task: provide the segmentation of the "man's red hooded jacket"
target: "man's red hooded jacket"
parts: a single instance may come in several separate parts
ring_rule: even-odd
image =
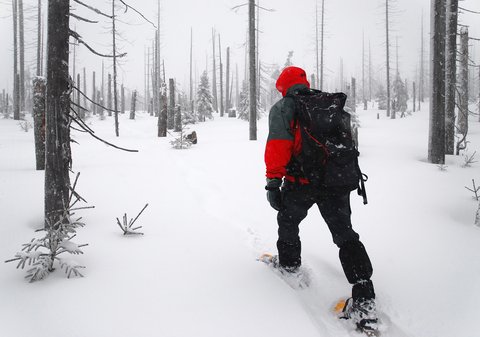
[[[287,175],[287,166],[293,156],[299,154],[301,150],[301,141],[300,132],[298,128],[294,130],[295,103],[293,98],[288,96],[296,91],[310,87],[305,71],[300,68],[291,66],[284,69],[280,75],[276,83],[277,90],[282,93],[283,98],[270,108],[269,119],[269,132],[265,152],[266,176],[269,179],[277,178],[281,179],[284,177],[288,180],[295,181],[295,177]],[[307,183],[307,179],[301,179],[301,182]]]

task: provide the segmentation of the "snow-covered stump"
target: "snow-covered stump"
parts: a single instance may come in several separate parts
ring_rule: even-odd
[[[33,102],[34,131],[35,144],[36,164],[36,170],[45,170],[45,107],[46,99],[45,101],[46,89],[46,81],[44,77],[35,77],[33,80],[33,89],[34,93]]]

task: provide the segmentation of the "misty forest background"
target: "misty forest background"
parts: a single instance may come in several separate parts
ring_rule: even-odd
[[[470,32],[479,32],[478,26],[470,27],[469,22],[478,22],[480,7],[472,1],[436,0],[409,22],[401,21],[402,2],[392,0],[378,1],[377,20],[381,22],[383,41],[373,46],[367,33],[362,33],[361,48],[351,48],[348,60],[354,55],[356,65],[347,65],[341,56],[332,64],[327,64],[336,42],[335,32],[329,31],[328,0],[309,1],[308,5],[314,26],[309,35],[311,51],[307,61],[295,62],[295,51],[288,48],[288,41],[280,42],[287,47],[280,62],[272,63],[262,45],[263,20],[276,11],[275,2],[252,0],[227,9],[244,18],[244,25],[229,29],[244,32],[244,41],[240,45],[224,39],[222,31],[213,26],[209,28],[208,45],[195,45],[196,31],[192,24],[188,46],[181,52],[188,55],[188,62],[181,65],[182,73],[174,74],[168,70],[170,64],[177,66],[174,59],[165,59],[169,46],[164,46],[165,34],[176,34],[164,26],[163,18],[178,15],[163,10],[163,0],[154,3],[146,10],[136,7],[136,3],[120,0],[96,2],[86,0],[56,1],[1,0],[1,21],[10,20],[12,45],[4,48],[1,60],[13,59],[9,80],[0,80],[0,111],[2,118],[18,120],[22,130],[34,129],[36,164],[37,170],[45,170],[45,238],[26,244],[25,253],[17,254],[13,260],[23,266],[32,262],[34,267],[29,273],[30,280],[42,279],[52,270],[58,255],[64,252],[78,253],[82,247],[72,243],[73,233],[84,224],[70,217],[84,200],[76,191],[78,175],[72,177],[71,130],[85,132],[116,149],[132,152],[137,150],[116,145],[99,137],[91,126],[91,119],[112,120],[112,133],[121,138],[122,130],[118,115],[127,114],[131,120],[139,113],[149,115],[156,130],[151,137],[172,137],[172,147],[189,148],[196,140],[196,135],[187,132],[185,127],[218,118],[238,118],[248,122],[248,140],[257,141],[257,120],[266,116],[270,107],[281,97],[275,88],[275,81],[283,68],[294,64],[307,68],[312,87],[327,91],[342,91],[348,94],[348,111],[355,115],[356,110],[374,107],[392,119],[402,118],[418,110],[430,109],[430,129],[428,139],[428,161],[441,166],[445,164],[445,155],[461,155],[469,143],[469,120],[480,121],[480,56],[478,52],[479,37]],[[402,28],[415,23],[418,27],[416,50],[403,51],[401,43]],[[147,32],[140,43],[138,36],[130,36],[130,27],[140,26]],[[415,60],[408,71],[400,65],[402,52]],[[129,235],[135,231],[133,225],[125,220],[118,225]],[[144,53],[141,59],[128,58],[128,47]],[[132,62],[136,65],[136,76],[130,82],[126,70]],[[69,274],[81,275],[81,266],[65,265]],[[48,253],[38,253],[39,246],[45,248]],[[92,30],[98,34],[91,42]],[[210,25],[205,19],[201,26]],[[475,153],[468,160],[475,161]],[[339,41],[347,46],[350,41]]]

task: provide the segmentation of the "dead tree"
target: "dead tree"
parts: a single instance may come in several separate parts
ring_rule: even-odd
[[[24,22],[24,17],[23,0],[18,0],[18,8],[19,40],[20,74],[19,72],[20,77],[20,81],[19,85],[20,89],[20,110],[23,111],[25,110],[26,91],[25,88],[25,55]]]
[[[13,20],[13,43],[14,53],[13,84],[13,114],[14,120],[20,120],[20,101],[19,96],[21,95],[17,91],[19,87],[18,82],[17,84],[18,78],[18,23],[17,25],[18,18],[17,7],[18,9],[17,0],[12,0],[13,14],[12,16]]]
[[[446,25],[447,23],[446,42],[446,79],[445,86],[446,90],[445,95],[445,113],[446,117],[445,124],[446,146],[446,154],[453,155],[454,153],[455,131],[455,115],[456,75],[457,43],[458,4],[458,0],[448,0],[447,5],[447,16]]]
[[[34,132],[35,143],[36,165],[37,170],[45,170],[45,104],[46,87],[45,78],[36,76],[33,81],[33,88],[34,92],[33,101]]]
[[[256,29],[255,22],[255,0],[249,0],[249,6],[248,4],[249,14],[248,26],[249,36],[249,140],[257,140],[257,96],[256,87],[257,83],[256,78],[256,48],[255,33]]]
[[[137,95],[137,91],[133,91],[132,95],[131,104],[130,117],[129,115],[130,120],[134,120],[135,119],[136,111],[136,105]]]
[[[93,71],[92,78],[92,103],[91,108],[93,115],[96,115],[97,111],[97,105],[94,103],[97,102],[97,98],[96,79],[96,75],[95,71]]]
[[[112,50],[113,70],[113,104],[115,124],[115,133],[118,138],[119,136],[119,129],[118,108],[118,102],[117,79],[117,59],[116,40],[116,36],[117,32],[116,27],[115,1],[116,0],[112,0],[112,34],[113,46]]]
[[[468,131],[469,100],[469,73],[468,69],[469,63],[469,49],[468,45],[469,39],[468,27],[462,27],[460,33],[460,52],[459,50],[460,58],[459,80],[458,101],[458,118],[457,131],[460,137],[456,146],[456,153],[458,156],[460,151],[465,149],[467,143],[466,139]]]
[[[48,4],[48,43],[47,76],[46,136],[45,149],[46,153],[45,174],[45,218],[47,227],[62,220],[62,215],[69,205],[69,192],[70,184],[69,171],[71,164],[70,135],[70,98],[69,65],[69,42],[70,32],[69,28],[70,10],[70,0],[50,0]]]
[[[213,56],[212,77],[212,86],[213,102],[214,110],[218,112],[218,101],[217,92],[216,71],[216,63],[215,36],[215,31],[213,27],[212,30],[212,36]]]
[[[158,119],[158,137],[166,137],[167,135],[167,118],[168,110],[167,112],[168,107],[167,106],[167,91],[166,86],[164,81],[161,86],[160,97],[160,102],[161,108],[160,113]]]
[[[42,73],[42,27],[42,9],[41,0],[38,0],[37,11],[37,58],[36,75],[41,77]]]
[[[227,52],[226,59],[227,57],[226,64],[226,108],[227,114],[231,106],[230,100],[231,102],[230,85],[230,47],[227,47],[227,49],[226,54]]]
[[[169,81],[169,102],[168,106],[167,125],[167,129],[174,129],[174,125],[175,123],[174,119],[175,113],[175,83],[174,79],[170,78]]]
[[[445,22],[446,16],[446,0],[433,0],[431,9],[432,31],[432,48],[431,46],[432,59],[431,70],[432,68],[431,85],[430,114],[428,153],[428,162],[436,164],[445,164],[445,70],[445,44],[446,26]]]
[[[390,32],[389,25],[390,27],[389,15],[389,11],[390,9],[389,4],[389,0],[385,0],[386,25],[386,77],[387,103],[386,101],[387,109],[387,117],[390,117],[391,109],[391,103],[390,72]]]
[[[108,116],[112,116],[112,77],[110,73],[108,75],[108,87],[107,96],[107,100]]]
[[[223,69],[222,56],[221,45],[220,34],[218,35],[219,51],[219,58],[220,74],[219,72],[220,78],[220,117],[223,117],[224,115],[224,101],[223,96],[224,92],[223,83]]]

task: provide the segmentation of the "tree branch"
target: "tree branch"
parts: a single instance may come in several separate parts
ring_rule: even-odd
[[[476,14],[480,14],[480,12],[475,11],[464,8],[459,6],[459,8],[458,6],[459,10],[461,10],[471,13]]]
[[[149,20],[140,12],[133,7],[129,5],[122,0],[120,0],[121,3],[126,6],[126,9],[130,8],[131,9],[138,14],[146,21],[151,24],[154,28],[157,28],[154,23]]]
[[[70,30],[70,36],[71,36],[78,41],[79,44],[82,44],[93,53],[101,57],[110,58],[116,57],[119,58],[123,57],[127,55],[127,53],[125,53],[119,54],[115,56],[111,55],[102,54],[96,51],[85,42],[78,33],[72,30]]]
[[[106,17],[112,19],[113,17],[107,14],[106,14],[95,8],[82,2],[79,0],[75,0],[73,1],[93,11],[98,14]]]
[[[70,13],[70,16],[80,21],[83,21],[89,23],[98,23],[98,21],[95,21],[89,20],[85,18],[79,16],[72,13]]]
[[[94,133],[87,129],[83,127],[84,126],[75,119],[77,118],[71,118],[72,122],[73,121],[93,137],[98,140],[106,144],[107,145],[123,151],[130,152],[140,152],[137,150],[128,149],[120,147],[108,142],[101,138],[95,135]]]

